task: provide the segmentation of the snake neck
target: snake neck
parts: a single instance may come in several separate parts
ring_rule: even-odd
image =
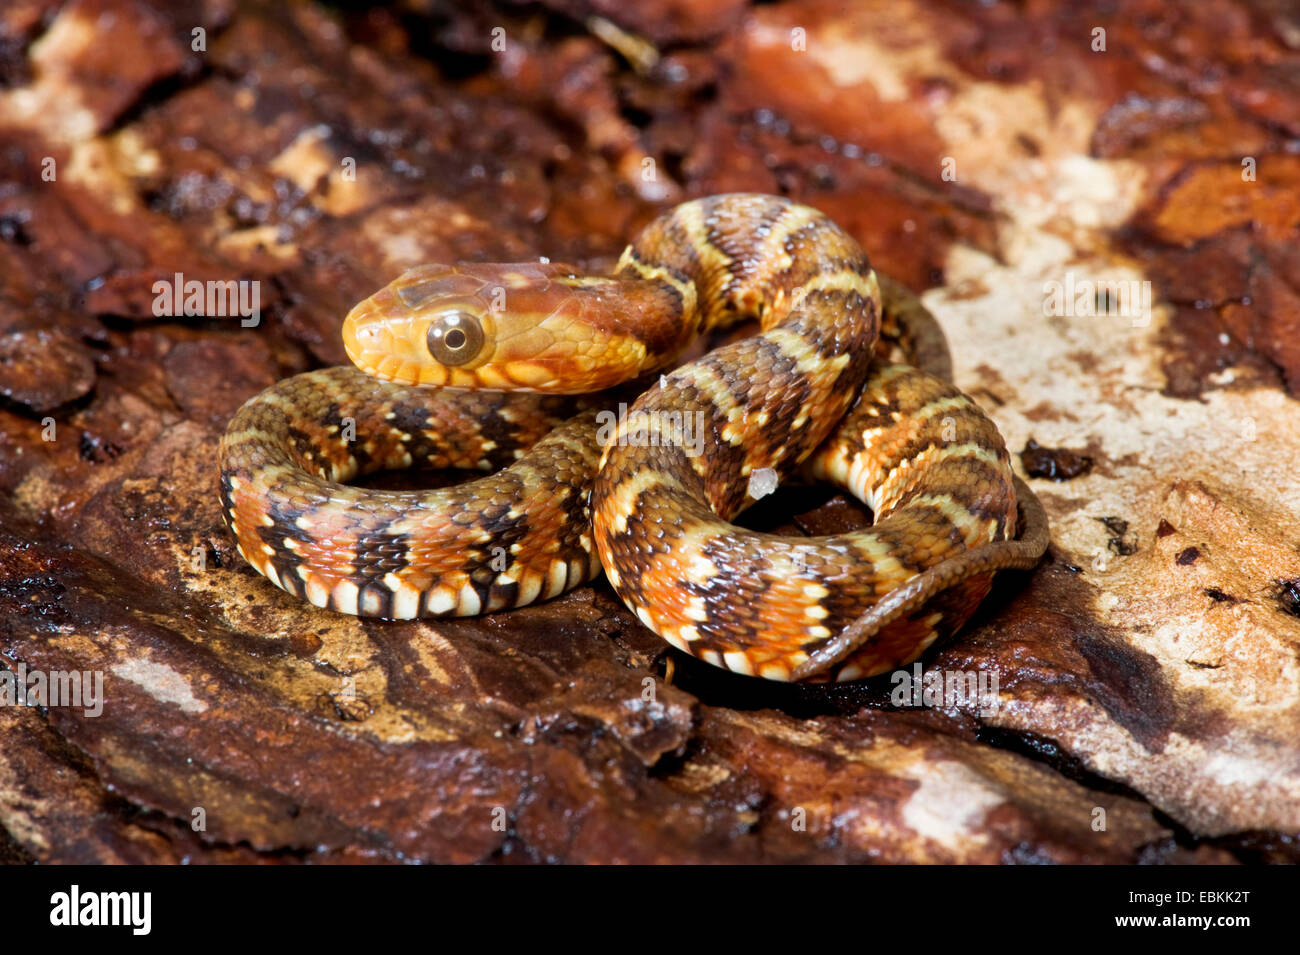
[[[686,325],[696,333],[725,328],[745,320],[757,319],[764,331],[788,323],[796,325],[811,318],[825,324],[838,324],[838,316],[824,316],[824,292],[847,287],[858,290],[862,299],[853,311],[864,313],[862,327],[869,345],[879,331],[880,291],[866,254],[855,240],[817,210],[773,196],[758,194],[729,194],[683,203],[649,224],[623,253],[616,275],[671,289],[680,302]]]
[[[684,302],[694,296],[696,332],[719,329],[745,319],[758,319],[763,333],[716,350],[666,376],[661,385],[640,396],[634,408],[655,420],[663,414],[697,414],[710,434],[710,465],[700,474],[701,494],[715,512],[727,518],[747,506],[749,477],[755,470],[773,468],[784,479],[806,458],[843,415],[865,379],[880,326],[880,289],[868,259],[856,241],[817,210],[773,196],[732,194],[685,203],[651,223],[625,252],[617,272],[669,290]],[[680,447],[635,448],[615,436],[601,467],[612,467],[611,478],[648,467],[663,474],[694,475],[698,471]]]

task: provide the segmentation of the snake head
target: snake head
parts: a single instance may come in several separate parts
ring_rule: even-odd
[[[411,385],[480,387],[476,369],[487,363],[493,355],[496,329],[492,316],[490,291],[481,280],[453,266],[429,265],[412,269],[355,306],[344,320],[342,335],[347,356],[362,370],[384,380]]]
[[[354,307],[344,321],[342,336],[348,356],[362,370],[384,380],[408,385],[558,393],[582,393],[609,387],[642,373],[647,354],[643,339],[629,332],[624,311],[637,306],[619,280],[579,277],[571,266],[526,262],[522,264],[428,265],[412,269]]]

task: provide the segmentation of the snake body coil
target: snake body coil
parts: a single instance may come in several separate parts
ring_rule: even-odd
[[[1017,487],[1001,437],[975,405],[947,382],[947,346],[916,300],[873,272],[857,243],[822,214],[779,198],[738,193],[685,203],[649,225],[625,252],[613,276],[587,276],[557,265],[431,266],[413,270],[355,308],[344,324],[345,348],[360,369],[329,369],[289,378],[248,402],[233,419],[222,444],[224,513],[246,559],[270,580],[316,605],[361,615],[401,619],[492,612],[551,597],[606,570],[615,591],[642,621],[679,649],[720,667],[773,679],[858,679],[910,661],[970,617],[999,568],[1033,566],[1047,544],[1045,518],[1026,488],[1021,494],[1028,527],[1017,541]],[[873,508],[873,527],[832,537],[786,538],[744,530],[728,523],[770,482],[802,472],[840,484]],[[697,336],[747,318],[757,318],[762,331],[672,370],[611,423],[593,404],[566,421],[563,394],[599,390],[671,366]],[[430,491],[367,491],[342,484],[360,473],[415,464],[504,470],[456,487]],[[875,347],[883,316],[887,333],[928,371],[884,361]]]

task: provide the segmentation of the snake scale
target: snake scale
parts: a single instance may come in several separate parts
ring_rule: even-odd
[[[783,198],[731,193],[686,202],[652,221],[625,251],[612,275],[597,276],[549,263],[428,266],[413,269],[352,309],[343,326],[344,345],[355,366],[297,374],[251,399],[234,416],[221,445],[223,514],[246,561],[278,586],[320,607],[389,620],[489,613],[547,599],[605,572],[618,595],[645,624],[679,650],[731,671],[777,680],[852,680],[907,664],[963,624],[986,595],[997,569],[1033,567],[1047,546],[1047,521],[1035,497],[1014,475],[998,429],[952,383],[943,333],[911,294],[873,271],[858,243],[822,213]],[[804,477],[836,483],[873,509],[872,527],[833,536],[793,538],[742,529],[729,522],[773,484]],[[420,491],[361,489],[344,483],[374,471],[415,465],[495,472],[458,486]],[[672,368],[699,337],[746,319],[757,319],[761,331]],[[649,380],[631,407],[609,412],[611,387]],[[913,364],[888,361],[888,344],[900,346]]]

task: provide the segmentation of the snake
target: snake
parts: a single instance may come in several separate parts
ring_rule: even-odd
[[[343,347],[353,364],[292,375],[250,399],[233,416],[220,445],[222,514],[244,559],[272,583],[316,606],[353,615],[398,620],[489,614],[552,598],[601,574],[632,613],[671,646],[710,665],[770,681],[857,681],[911,662],[969,621],[1000,570],[1033,568],[1049,545],[1047,518],[1032,491],[1013,473],[1001,433],[975,402],[952,384],[948,346],[935,319],[906,287],[875,271],[858,242],[822,212],[784,197],[734,192],[685,201],[645,225],[606,275],[552,262],[434,264],[413,268],[352,308],[342,324]],[[871,525],[840,534],[796,538],[742,528],[733,520],[776,486],[801,481],[830,482],[871,509]],[[410,466],[491,472],[448,488],[393,490],[355,486],[357,477]],[[693,357],[691,351],[747,320],[759,330]]]

